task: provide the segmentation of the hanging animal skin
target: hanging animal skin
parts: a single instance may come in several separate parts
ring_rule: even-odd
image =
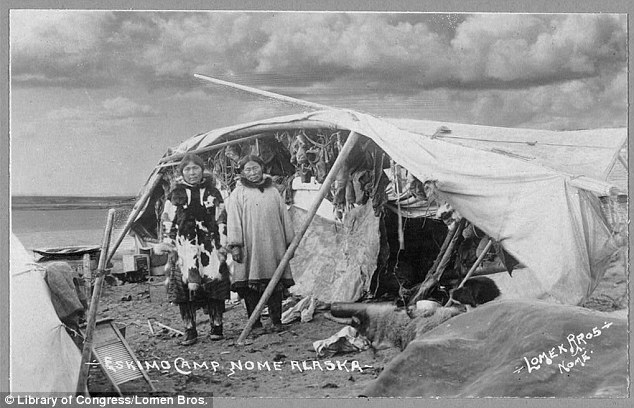
[[[349,167],[347,159],[342,166],[337,174],[336,179],[332,186],[333,202],[333,206],[335,207],[336,215],[335,213],[337,219],[342,220],[343,216],[346,210],[346,192],[348,187],[350,174],[349,173]]]
[[[305,165],[309,165],[310,163],[307,156],[307,150],[308,142],[304,134],[301,133],[296,136],[294,141],[291,147],[293,151],[291,161],[297,166]]]
[[[224,153],[227,158],[228,158],[235,164],[239,163],[242,156],[242,150],[239,144],[233,144],[235,145],[230,145],[225,148],[225,152]]]

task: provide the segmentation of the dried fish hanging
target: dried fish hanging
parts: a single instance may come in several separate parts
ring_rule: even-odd
[[[277,131],[274,133],[274,137],[281,146],[288,151],[290,156],[292,156],[291,145],[293,137],[289,131]]]
[[[378,152],[376,149],[371,153],[373,164],[373,178],[372,182],[373,184],[370,196],[373,204],[375,216],[379,216],[383,211],[383,207],[387,202],[386,186],[389,182],[383,171],[383,167],[386,159],[386,155],[381,149],[381,157],[379,162],[378,157]]]
[[[337,174],[334,182],[331,187],[331,193],[333,197],[332,203],[334,208],[335,218],[339,221],[344,222],[346,213],[351,209],[349,188],[350,178],[350,163],[348,159],[345,160]],[[342,144],[342,135],[338,132],[335,136],[336,144],[339,151]]]
[[[338,131],[329,137],[318,131],[314,138],[305,133],[303,135],[305,140],[313,146],[306,151],[306,157],[312,168],[317,182],[322,183],[326,176],[330,168],[330,157],[334,156],[334,152],[329,155],[328,151],[333,145],[339,133]]]
[[[310,163],[307,157],[307,148],[308,142],[304,131],[301,128],[294,136],[291,145],[291,162],[296,168],[297,175],[301,177],[303,183],[308,183],[311,181],[312,172],[310,168]]]
[[[220,182],[221,188],[229,192],[232,191],[235,186],[238,173],[238,163],[240,156],[241,148],[237,145],[232,145],[224,148],[217,152],[213,159],[213,163],[210,163],[210,168],[212,168],[215,177]]]

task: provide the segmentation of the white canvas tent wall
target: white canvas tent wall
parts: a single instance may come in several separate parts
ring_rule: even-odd
[[[586,189],[591,189],[601,193],[608,193],[612,190],[608,184],[587,178],[586,172],[580,173],[572,166],[567,167],[568,174],[563,174],[550,167],[504,155],[454,144],[409,132],[377,118],[351,111],[332,110],[273,118],[214,130],[184,141],[171,153],[182,153],[196,150],[270,129],[289,129],[307,126],[349,130],[370,138],[397,162],[421,180],[435,180],[442,196],[464,216],[504,246],[506,250],[527,266],[528,270],[516,273],[513,278],[501,276],[495,277],[505,293],[553,300],[570,304],[579,304],[589,295],[605,272],[608,260],[615,248],[610,232],[599,208],[597,198]],[[590,175],[601,174],[616,161],[618,147],[611,154],[610,163],[596,163]],[[519,135],[523,129],[512,129]]]
[[[10,251],[10,391],[14,393],[43,393],[47,395],[59,394],[68,395],[75,393],[80,368],[81,354],[58,318],[50,298],[50,292],[44,280],[43,271],[34,265],[34,259],[15,236],[11,233]]]

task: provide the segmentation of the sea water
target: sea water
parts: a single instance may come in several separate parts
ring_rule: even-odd
[[[80,209],[28,210],[14,209],[11,213],[11,226],[13,232],[27,249],[90,245],[101,245],[107,220],[108,209]],[[114,228],[111,239],[111,243],[115,240],[120,231],[121,215],[127,213],[128,209],[118,209]],[[134,241],[127,236],[120,249],[129,250]]]
[[[65,210],[12,210],[11,215],[11,221],[12,231],[20,240],[27,249],[81,245],[99,245],[102,239],[108,211],[107,209],[81,209]]]

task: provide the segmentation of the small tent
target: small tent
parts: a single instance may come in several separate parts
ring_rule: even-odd
[[[76,391],[81,359],[81,353],[58,318],[52,302],[49,289],[44,279],[44,270],[36,265],[33,258],[14,234],[11,234],[10,249],[10,383],[10,392],[15,393],[43,393],[43,395],[70,395]]]
[[[520,129],[506,129],[506,135],[524,135],[521,152],[470,146],[466,143],[451,143],[429,132],[437,123],[393,123],[350,110],[329,110],[274,118],[218,129],[190,138],[168,152],[154,171],[140,196],[149,199],[142,202],[143,208],[132,216],[136,232],[156,222],[154,202],[164,193],[157,187],[162,172],[186,152],[207,153],[234,140],[270,136],[278,132],[301,129],[353,132],[374,143],[393,160],[421,181],[434,181],[440,196],[463,216],[499,243],[526,268],[512,275],[499,274],[494,277],[504,294],[514,298],[530,297],[570,304],[579,304],[590,295],[603,275],[616,248],[597,196],[615,193],[614,189],[601,178],[614,164],[626,137],[626,129],[600,130],[601,136],[610,139],[610,144],[603,147],[599,161],[577,163],[571,160],[573,146],[561,146],[556,157],[548,156],[549,146],[561,132],[562,140],[573,144],[575,139],[564,132],[533,131]],[[310,281],[303,280],[302,269],[295,272],[298,286],[305,288],[303,295],[310,294],[333,301],[354,301],[369,284],[368,274],[372,274],[371,263],[363,270],[351,258],[344,245],[339,245],[345,258],[336,260],[337,265],[318,269],[329,275],[306,274]],[[347,298],[333,299],[327,294],[340,287],[342,273],[356,280],[354,292],[344,291]],[[294,257],[310,257],[318,240],[303,240]],[[521,145],[518,140],[500,140],[500,127],[489,132],[497,138],[497,145]],[[470,133],[468,125],[446,124],[447,129],[457,128],[457,135]],[[470,139],[485,139],[487,127],[473,127],[478,136]],[[319,263],[323,258],[318,250],[312,261]],[[587,142],[592,136],[589,130],[580,142]],[[358,247],[353,257],[368,248]],[[530,157],[525,151],[534,147]],[[362,257],[376,256],[365,252]]]

